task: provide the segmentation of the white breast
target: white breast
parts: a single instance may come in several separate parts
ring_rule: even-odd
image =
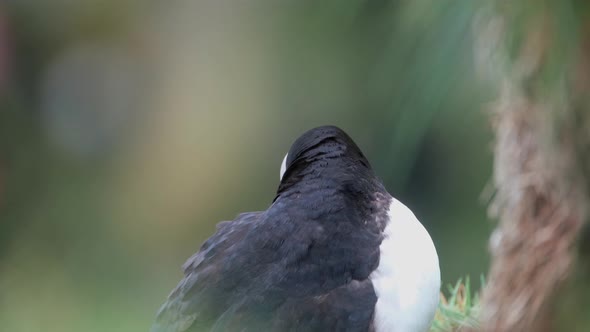
[[[398,332],[428,332],[439,301],[440,281],[440,272],[437,252],[427,231],[408,208],[394,198],[389,208],[389,221],[384,231],[384,239],[380,247],[380,264],[370,277],[378,298],[375,309],[374,324],[377,332],[393,331]]]

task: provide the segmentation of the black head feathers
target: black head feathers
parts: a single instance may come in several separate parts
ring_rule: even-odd
[[[359,148],[351,138],[342,130],[335,126],[321,126],[310,130],[301,135],[292,145],[287,155],[286,166],[287,170],[292,165],[302,160],[309,161],[325,158],[335,158],[344,156],[356,159],[367,167],[370,167],[367,160]]]
[[[286,157],[285,164],[285,172],[281,180],[279,191],[292,184],[299,181],[306,176],[312,174],[316,176],[320,173],[327,173],[336,176],[355,171],[368,172],[372,173],[370,164],[360,149],[355,143],[344,131],[337,127],[333,126],[322,126],[310,130],[301,135],[292,145]]]

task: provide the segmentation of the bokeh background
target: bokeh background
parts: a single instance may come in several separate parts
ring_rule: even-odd
[[[433,237],[439,253],[443,282],[450,283],[467,274],[477,279],[488,267],[487,240],[493,225],[485,215],[492,167],[491,132],[486,108],[497,92],[476,75],[474,24],[485,0],[427,1],[243,1],[147,2],[132,0],[39,1],[8,0],[0,3],[0,322],[2,331],[148,331],[156,310],[181,277],[180,265],[212,234],[218,221],[233,219],[240,212],[266,209],[278,186],[280,164],[292,141],[301,133],[317,125],[332,124],[342,127],[357,141],[390,191],[416,213]]]

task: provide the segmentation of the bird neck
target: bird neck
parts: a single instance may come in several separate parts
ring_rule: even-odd
[[[310,168],[291,175],[290,179],[281,183],[275,200],[290,199],[291,204],[297,204],[309,211],[316,217],[325,219],[338,212],[342,212],[352,220],[356,220],[360,223],[375,219],[377,211],[386,210],[382,205],[388,205],[390,196],[382,184],[369,168],[361,167],[355,167],[351,165],[347,167],[331,167],[324,165],[322,167]],[[374,225],[382,231],[384,225],[380,222]]]

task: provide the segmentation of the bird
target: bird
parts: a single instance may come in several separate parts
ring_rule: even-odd
[[[184,276],[157,312],[151,332],[242,331],[323,331],[423,332],[429,330],[440,299],[440,270],[437,252],[431,237],[412,211],[389,193],[355,142],[341,129],[335,126],[321,126],[307,131],[294,141],[281,163],[279,185],[273,201],[266,210],[239,214],[234,220],[219,223],[215,232],[183,266]]]

